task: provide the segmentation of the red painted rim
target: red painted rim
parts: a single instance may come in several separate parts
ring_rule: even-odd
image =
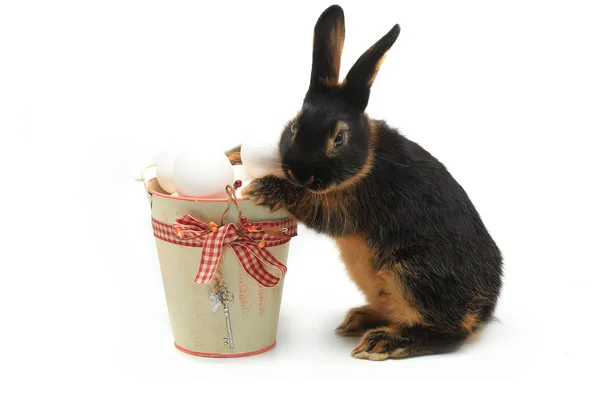
[[[268,351],[275,347],[276,343],[276,342],[262,349],[250,352],[233,354],[206,353],[192,351],[184,348],[175,343],[174,344],[177,349],[185,353],[192,355],[204,357],[217,358],[233,358],[250,356],[260,354]]]
[[[230,200],[227,198],[218,199],[206,198],[189,197],[181,196],[171,196],[171,195],[158,192],[149,188],[148,184],[158,178],[151,178],[146,184],[146,188],[148,192],[155,196],[172,199],[172,200],[176,200],[196,202],[227,202]],[[249,200],[248,198],[244,197],[240,197],[237,201]]]

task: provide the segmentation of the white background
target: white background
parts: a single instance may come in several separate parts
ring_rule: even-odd
[[[500,395],[509,390],[524,394],[565,391],[575,398],[592,397],[596,389],[598,346],[598,183],[597,138],[600,133],[600,70],[598,8],[594,1],[410,2],[342,2],[346,15],[346,43],[342,63],[342,77],[361,53],[398,22],[403,31],[383,64],[374,86],[368,111],[373,118],[383,118],[438,157],[468,192],[505,256],[505,284],[497,314],[500,321],[490,325],[480,340],[451,355],[379,363],[353,359],[349,354],[357,340],[338,338],[333,332],[348,308],[362,304],[362,298],[348,278],[331,242],[302,228],[291,248],[276,349],[261,356],[232,360],[217,360],[186,356],[174,349],[143,187],[131,176],[167,142],[213,141],[224,149],[237,143],[245,133],[277,128],[300,107],[310,74],[312,31],[315,20],[331,2],[164,2],[104,1],[2,1],[0,7],[0,159],[2,228],[0,270],[1,343],[2,387],[13,399],[33,393],[59,393],[65,398],[90,398],[94,392],[114,396],[237,396],[236,391],[285,397],[305,389],[317,397],[345,391],[372,396],[449,395],[465,398]],[[322,387],[287,384],[255,388],[238,382],[244,378],[351,380]],[[395,380],[390,384],[355,382],[366,378]]]

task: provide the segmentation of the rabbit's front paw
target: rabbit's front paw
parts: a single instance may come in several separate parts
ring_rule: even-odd
[[[286,185],[289,183],[284,179],[272,175],[268,175],[263,177],[252,180],[242,191],[242,195],[251,198],[256,205],[268,206],[273,212],[285,206],[287,197],[289,197],[286,191]]]
[[[385,319],[378,314],[374,309],[367,305],[360,307],[351,309],[348,313],[344,321],[340,324],[336,330],[336,333],[342,336],[360,336],[368,330],[384,325],[386,323]]]

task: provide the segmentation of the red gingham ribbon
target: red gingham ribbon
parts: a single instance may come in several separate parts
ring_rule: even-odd
[[[193,218],[189,214],[177,219],[173,225],[164,223],[152,218],[152,223],[155,237],[177,245],[203,248],[199,269],[194,281],[203,284],[209,283],[212,279],[220,262],[222,249],[225,245],[231,247],[243,268],[262,286],[271,287],[276,286],[284,276],[287,270],[286,266],[280,262],[267,251],[266,247],[278,246],[287,242],[293,237],[297,235],[297,225],[295,221],[290,219],[276,222],[253,222],[252,225],[256,228],[287,228],[285,237],[266,236],[260,232],[249,232],[245,231],[241,236],[235,224],[228,224],[221,226],[214,233],[208,223]],[[265,265],[278,269],[282,273],[280,278],[267,271]],[[265,248],[259,248],[258,243],[264,239]]]

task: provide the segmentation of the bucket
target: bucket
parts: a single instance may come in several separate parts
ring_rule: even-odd
[[[153,229],[171,327],[176,348],[189,354],[208,357],[238,357],[259,354],[272,349],[275,345],[290,239],[297,235],[297,224],[283,211],[272,212],[265,207],[257,206],[247,199],[237,199],[234,188],[227,186],[228,199],[218,200],[177,197],[164,192],[155,178],[145,183],[150,204]]]

